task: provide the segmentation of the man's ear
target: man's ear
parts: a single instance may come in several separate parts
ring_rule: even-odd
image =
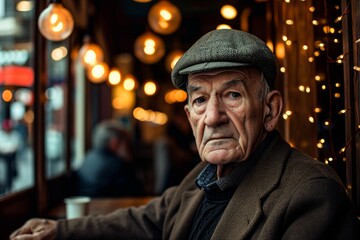
[[[276,126],[282,111],[283,103],[282,96],[280,92],[276,90],[272,90],[274,91],[269,92],[266,97],[266,106],[264,122],[264,128],[269,132],[275,129]]]

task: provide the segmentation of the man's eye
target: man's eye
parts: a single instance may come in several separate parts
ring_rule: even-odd
[[[229,92],[228,95],[230,98],[235,99],[239,98],[241,95],[239,92]]]
[[[193,103],[196,104],[200,104],[204,102],[205,102],[205,98],[201,97],[197,97],[199,98],[194,99]]]

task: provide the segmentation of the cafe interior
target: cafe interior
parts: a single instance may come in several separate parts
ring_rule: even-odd
[[[74,194],[74,176],[92,145],[91,138],[95,127],[99,122],[110,119],[119,122],[130,133],[134,150],[133,163],[137,177],[143,189],[137,196],[122,196],[100,197],[91,200],[90,214],[106,213],[121,207],[141,205],[161,193],[169,186],[178,184],[198,159],[193,148],[193,137],[183,110],[187,97],[185,92],[174,88],[171,82],[171,70],[178,59],[196,40],[209,31],[222,28],[232,28],[252,33],[267,43],[279,62],[276,86],[283,94],[284,106],[281,120],[277,129],[290,144],[334,168],[346,187],[352,201],[360,210],[360,74],[360,1],[354,0],[122,0],[0,0],[0,239],[7,239],[8,234],[30,217],[48,217],[57,219],[65,217],[64,199]],[[13,150],[12,158],[5,154]]]

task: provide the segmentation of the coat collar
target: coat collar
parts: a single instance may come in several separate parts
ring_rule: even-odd
[[[238,187],[223,214],[213,234],[212,239],[242,239],[254,228],[262,213],[262,209],[261,200],[266,197],[277,185],[279,181],[289,153],[290,153],[290,146],[281,137],[279,133],[278,132],[259,158],[249,173],[244,178]],[[186,239],[190,225],[200,203],[204,196],[204,192],[194,187],[191,191],[185,191],[182,195],[181,202],[173,229],[172,228],[170,239]],[[201,163],[198,167],[198,172],[207,165]],[[229,227],[229,224],[237,226]]]
[[[279,182],[291,148],[281,137],[278,132],[277,135],[269,145],[262,155],[255,164],[253,168],[240,184],[234,194],[223,214],[213,234],[212,239],[243,239],[257,223],[262,213],[262,199],[266,198],[271,191],[275,189]],[[239,226],[230,228],[229,228],[229,223],[232,224]]]

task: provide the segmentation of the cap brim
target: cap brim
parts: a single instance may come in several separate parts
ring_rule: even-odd
[[[199,63],[185,68],[179,71],[179,74],[185,75],[186,74],[196,73],[201,72],[205,72],[207,71],[219,69],[236,67],[247,66],[252,65],[247,63],[230,62],[226,62],[219,61],[215,62],[211,62]]]

